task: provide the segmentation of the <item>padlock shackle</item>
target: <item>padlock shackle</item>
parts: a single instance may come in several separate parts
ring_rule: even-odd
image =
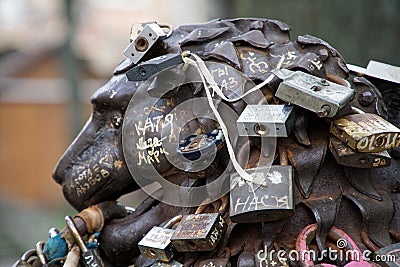
[[[71,216],[66,216],[65,219],[68,229],[69,229],[77,243],[77,244],[80,249],[82,253],[86,253],[88,250],[81,236],[80,235],[78,230]]]
[[[180,214],[170,219],[163,227],[164,228],[165,228],[169,229],[173,227],[173,225],[181,221],[182,220],[182,216],[184,215]]]

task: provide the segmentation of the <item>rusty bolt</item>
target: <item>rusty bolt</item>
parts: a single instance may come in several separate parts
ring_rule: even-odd
[[[366,106],[370,106],[373,102],[374,101],[374,97],[372,93],[369,91],[363,91],[358,98],[358,101],[360,105],[366,107]]]
[[[320,117],[327,117],[331,111],[331,110],[330,106],[326,105],[325,105],[321,107],[320,111],[317,112],[317,115]]]

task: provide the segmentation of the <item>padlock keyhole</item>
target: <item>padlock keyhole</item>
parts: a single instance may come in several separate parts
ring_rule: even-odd
[[[262,136],[265,135],[267,135],[269,132],[269,128],[267,126],[257,123],[256,125],[255,123],[254,129],[255,133]]]
[[[143,52],[147,50],[149,46],[149,44],[146,38],[142,37],[140,37],[136,39],[135,43],[135,47],[137,51]]]

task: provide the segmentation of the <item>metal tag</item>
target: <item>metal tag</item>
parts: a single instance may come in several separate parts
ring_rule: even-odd
[[[392,267],[396,267],[400,266],[400,243],[396,243],[380,249],[374,252],[378,257],[376,258],[383,259],[384,259],[385,266]],[[380,262],[381,265],[384,262]]]
[[[223,218],[217,213],[206,213],[204,214],[194,214],[184,215],[181,222],[176,229],[175,232],[171,238],[171,242],[178,252],[213,251],[222,237],[226,228],[226,224]]]
[[[375,114],[353,114],[351,115],[345,116],[332,122],[330,128],[330,132],[353,149],[360,152],[379,152],[400,146],[400,129],[399,129],[381,117]]]
[[[148,79],[152,76],[167,68],[183,63],[182,55],[178,54],[168,54],[158,57],[157,57],[142,63],[128,71],[126,75],[129,81],[143,81]]]
[[[273,137],[288,137],[293,127],[295,118],[293,108],[293,106],[285,105],[247,105],[243,112],[241,114],[237,121],[238,132],[239,136],[250,136]]]
[[[154,258],[160,261],[168,262],[174,255],[174,249],[170,240],[175,230],[163,228],[162,227],[154,226],[144,237],[138,244],[139,249],[142,255],[149,258]]]
[[[337,163],[344,166],[359,168],[372,168],[385,167],[390,166],[391,162],[391,157],[387,151],[378,152],[374,153],[363,153],[355,151],[341,141],[337,138],[332,136],[330,139],[329,147],[331,152],[335,158]]]
[[[137,64],[155,44],[161,39],[167,36],[167,35],[160,26],[156,23],[150,23],[145,25],[138,35],[136,37],[128,46],[124,51],[124,55],[130,59],[134,64]]]
[[[232,174],[230,178],[231,185],[230,198],[230,217],[233,222],[242,223],[248,223],[279,220],[291,216],[294,214],[293,170],[292,166],[274,165],[269,168],[265,167],[250,169],[245,170],[256,179],[258,183],[265,183],[266,186],[256,186],[252,183],[244,180],[236,173]]]
[[[343,86],[300,71],[292,71],[283,69],[273,71],[274,74],[283,80],[280,84],[276,93],[275,96],[285,101],[302,107],[316,113],[321,117],[334,117],[338,111],[351,101],[354,96],[354,90],[348,87]]]

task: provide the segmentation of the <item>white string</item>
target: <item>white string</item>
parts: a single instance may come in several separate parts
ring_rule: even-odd
[[[260,184],[254,180],[253,176],[247,173],[239,164],[236,159],[231,142],[230,141],[228,131],[217,109],[214,104],[209,88],[210,85],[215,92],[224,100],[228,102],[235,102],[242,99],[247,95],[258,90],[264,86],[271,81],[275,77],[272,74],[263,82],[253,88],[238,98],[230,99],[225,96],[215,81],[214,78],[210,72],[202,59],[196,55],[189,52],[182,53],[184,62],[188,64],[192,65],[197,69],[199,73],[207,95],[207,99],[210,106],[220,126],[225,137],[226,142],[229,156],[236,171],[243,179],[249,182],[254,183],[258,185],[267,186],[265,181]],[[193,56],[197,60],[193,60],[188,57],[189,55]]]

